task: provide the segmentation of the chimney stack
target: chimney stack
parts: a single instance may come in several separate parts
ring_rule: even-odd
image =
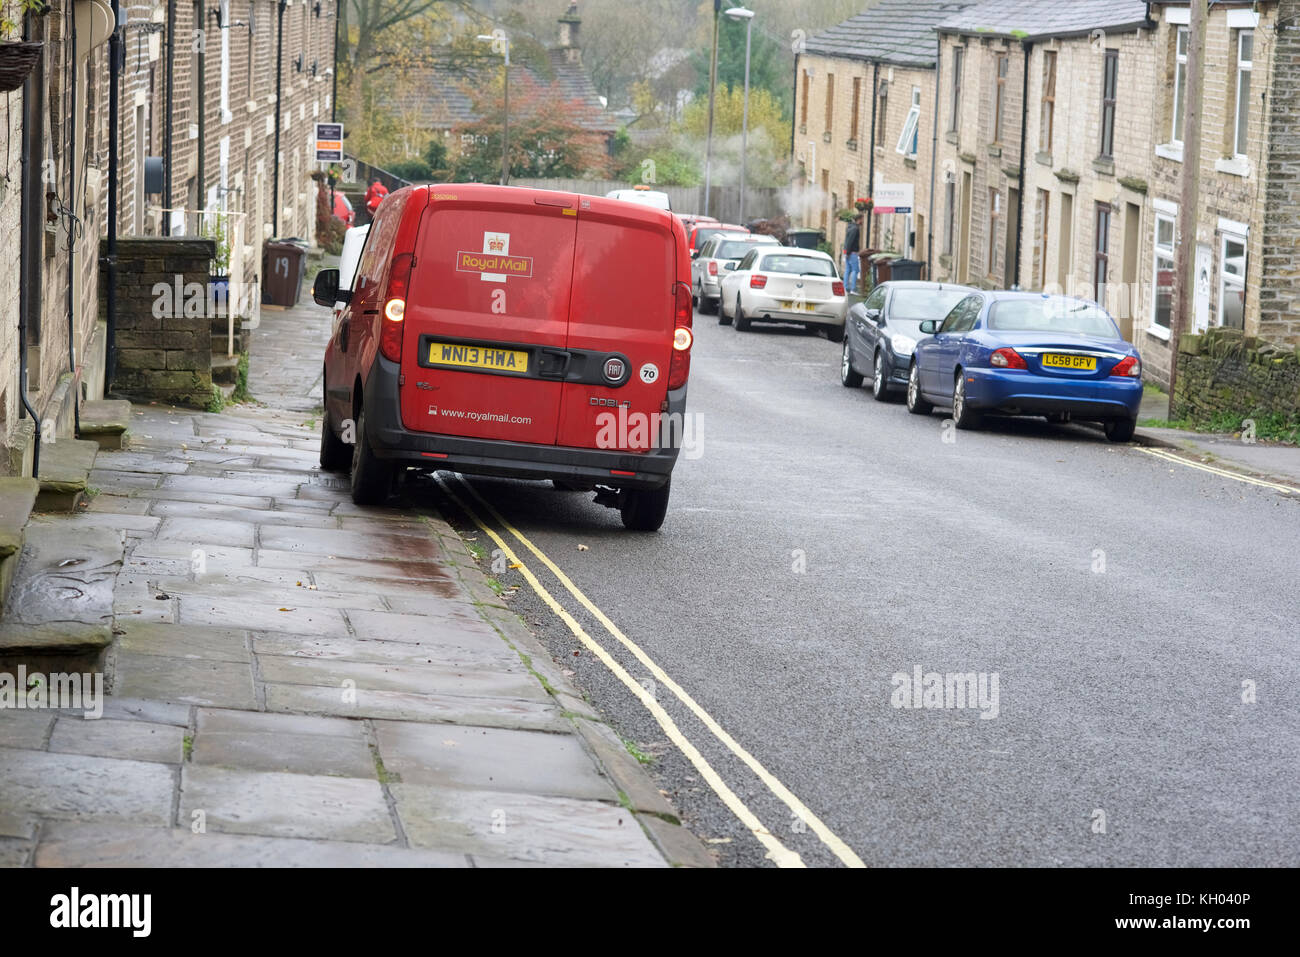
[[[571,0],[568,8],[564,15],[559,18],[559,46],[564,51],[566,63],[581,65],[581,49],[579,41],[579,35],[581,19],[578,13],[578,7],[577,0]]]

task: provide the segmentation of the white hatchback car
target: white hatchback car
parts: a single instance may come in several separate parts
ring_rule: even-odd
[[[339,290],[352,290],[363,248],[370,228],[368,224],[363,226],[349,228],[345,233],[339,264]],[[345,304],[341,301],[335,301],[333,308],[333,319],[337,322]]]
[[[700,311],[707,314],[717,312],[721,281],[750,250],[757,246],[780,246],[779,240],[772,236],[759,234],[718,233],[706,240],[692,261],[692,289]]]
[[[737,331],[747,331],[754,320],[799,322],[811,330],[824,330],[830,342],[840,342],[843,336],[847,302],[844,285],[839,277],[834,260],[825,253],[804,248],[762,246],[751,250],[720,284],[719,321],[725,325],[734,320]]]

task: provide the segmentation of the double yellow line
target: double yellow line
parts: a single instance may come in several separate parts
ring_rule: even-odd
[[[785,846],[745,803],[738,797],[655,698],[601,644],[597,642],[537,578],[498,532],[483,521],[440,473],[434,477],[445,493],[501,550],[539,596],[590,651],[640,700],[671,740],[725,804],[768,851],[768,857],[781,867],[805,867],[799,854]],[[550,558],[514,527],[462,477],[456,476],[457,481],[494,521],[547,568],[576,601],[640,662],[660,685],[668,689],[735,756],[740,759],[841,862],[850,867],[866,867],[862,860],[783,784],[734,738],[586,596]]]
[[[1164,460],[1206,472],[1217,476],[1229,478],[1241,482],[1289,494],[1296,494],[1299,490],[1290,486],[1259,479],[1236,472],[1193,461],[1178,455],[1165,449],[1139,446],[1139,450],[1145,453]]]

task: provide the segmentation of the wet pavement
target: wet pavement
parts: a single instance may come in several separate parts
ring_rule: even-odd
[[[253,338],[249,390],[256,400],[213,415],[149,405],[132,408],[130,449],[100,452],[90,481],[99,493],[76,514],[34,516],[35,543],[12,593],[47,627],[56,601],[69,628],[111,622],[103,715],[94,721],[73,710],[0,708],[0,866],[229,865],[466,866],[501,864],[637,866],[708,862],[610,729],[595,715],[490,587],[460,538],[432,508],[365,509],[352,505],[344,476],[321,474],[318,465],[320,359],[330,322],[328,309],[304,306],[266,314]]]

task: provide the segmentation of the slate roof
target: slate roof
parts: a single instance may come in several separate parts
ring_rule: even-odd
[[[880,0],[876,6],[806,40],[806,51],[813,54],[864,60],[908,67],[932,69],[935,65],[937,46],[935,31],[937,25],[973,5],[972,0]]]
[[[1096,29],[1118,32],[1127,32],[1147,24],[1147,4],[1142,0],[985,0],[945,19],[939,27],[940,32],[979,35],[1014,36],[1026,39],[1085,35]]]
[[[402,97],[402,105],[408,113],[419,117],[418,125],[426,129],[443,130],[474,122],[479,117],[473,108],[470,91],[500,76],[500,64],[482,70],[442,67],[425,68],[416,71],[421,81],[419,93]],[[553,82],[564,99],[578,102],[587,108],[584,126],[597,132],[614,133],[618,127],[617,121],[605,108],[584,66],[568,62],[564,49],[548,50],[553,78],[543,76],[520,64],[511,64],[511,90],[513,99],[523,84],[549,90]]]

